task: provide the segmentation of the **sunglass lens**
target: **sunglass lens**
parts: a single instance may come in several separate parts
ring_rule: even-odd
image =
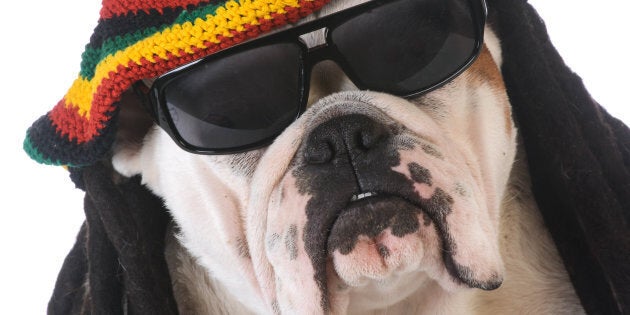
[[[276,136],[298,117],[302,94],[301,87],[302,74],[301,49],[297,44],[285,43],[278,43],[252,49],[189,67],[166,83],[162,93],[174,128],[182,139],[190,145],[212,151],[245,148],[263,144]]]
[[[330,34],[333,42],[358,80],[365,88],[393,93],[399,95],[405,95],[429,88],[439,83],[461,69],[474,53],[477,35],[469,0],[398,0],[384,5],[349,20],[333,29]]]

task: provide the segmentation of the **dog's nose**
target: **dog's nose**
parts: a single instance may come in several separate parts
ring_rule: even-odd
[[[390,133],[386,126],[378,122],[367,116],[359,114],[351,114],[337,117],[323,123],[315,128],[307,138],[304,154],[305,160],[310,164],[321,164],[328,163],[341,156],[347,153],[351,159],[360,154],[371,150],[377,147],[385,141],[390,135]]]

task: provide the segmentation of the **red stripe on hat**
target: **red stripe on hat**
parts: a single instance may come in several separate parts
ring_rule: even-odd
[[[81,144],[91,140],[94,136],[97,130],[101,130],[104,126],[104,120],[97,120],[93,119],[87,120],[77,112],[73,106],[67,106],[65,99],[62,99],[48,114],[49,119],[61,137],[64,137],[71,141]]]
[[[100,14],[101,19],[106,19],[131,13],[135,13],[142,10],[142,11],[149,12],[149,10],[156,10],[159,12],[166,8],[172,8],[185,7],[189,5],[197,5],[203,2],[210,2],[207,0],[103,0],[103,2]]]

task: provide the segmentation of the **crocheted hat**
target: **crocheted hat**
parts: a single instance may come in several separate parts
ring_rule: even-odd
[[[102,158],[111,147],[115,134],[115,116],[122,93],[138,80],[155,77],[177,67],[262,34],[280,26],[295,22],[323,6],[328,0],[240,0],[236,1],[196,0],[103,0],[99,22],[83,54],[79,75],[63,99],[49,112],[36,121],[27,131],[24,148],[30,157],[40,163],[77,167],[92,164]]]

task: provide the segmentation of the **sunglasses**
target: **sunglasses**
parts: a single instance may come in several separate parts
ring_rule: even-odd
[[[477,58],[482,46],[486,11],[485,0],[374,0],[311,22],[229,48],[171,71],[157,78],[149,89],[140,92],[155,120],[174,140],[182,149],[199,154],[229,154],[251,150],[268,145],[305,111],[309,93],[311,68],[320,61],[332,60],[341,68],[357,88],[387,93],[406,98],[414,97],[440,87],[464,71]],[[325,29],[325,43],[309,48],[299,36]]]

